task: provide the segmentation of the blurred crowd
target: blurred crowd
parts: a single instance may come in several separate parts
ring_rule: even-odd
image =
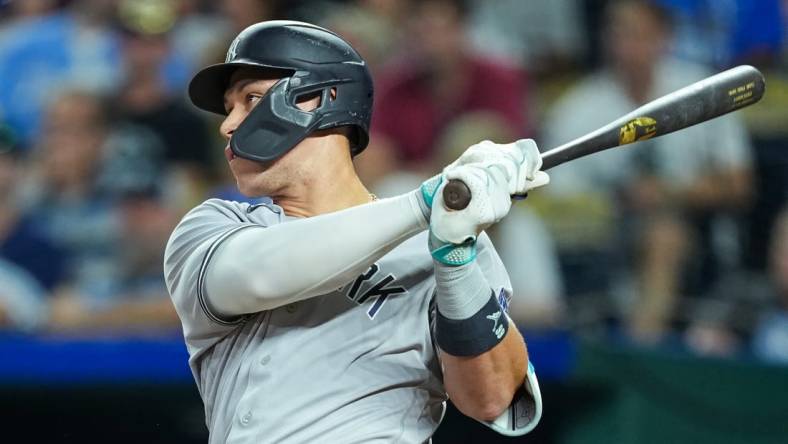
[[[488,138],[499,143],[530,136],[545,150],[574,139],[655,98],[734,65],[751,63],[767,74],[767,97],[756,107],[664,137],[584,158],[551,170],[552,183],[513,208],[511,215],[490,230],[516,290],[511,314],[525,330],[559,329],[647,346],[679,347],[703,355],[759,358],[788,364],[788,206],[788,57],[786,0],[332,0],[0,0],[0,325],[3,329],[64,334],[159,334],[178,330],[179,324],[168,297],[161,270],[164,244],[183,213],[210,196],[242,201],[225,164],[217,118],[192,108],[185,95],[190,76],[203,65],[223,61],[228,42],[241,30],[256,21],[287,18],[320,23],[350,40],[370,64],[376,83],[371,146],[355,160],[362,179],[381,197],[412,190],[474,143]]]

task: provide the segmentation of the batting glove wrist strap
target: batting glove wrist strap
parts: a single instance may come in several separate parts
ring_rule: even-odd
[[[430,231],[428,244],[430,252],[434,260],[444,265],[455,267],[468,264],[474,261],[477,255],[476,243],[476,239],[470,239],[463,243],[458,245],[444,242],[439,239]]]
[[[420,190],[422,198],[422,203],[425,205],[429,212],[431,212],[432,207],[435,196],[440,186],[443,182],[443,178],[441,174],[439,174],[429,179],[422,183]]]
[[[509,324],[507,315],[501,308],[492,289],[491,294],[487,303],[471,317],[464,319],[451,319],[446,317],[438,310],[436,317],[435,333],[438,346],[447,353],[456,356],[476,356],[488,351],[493,348],[502,341],[506,334]]]

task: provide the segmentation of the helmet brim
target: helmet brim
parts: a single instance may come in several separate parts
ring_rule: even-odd
[[[190,99],[195,106],[206,111],[222,115],[227,115],[224,103],[224,95],[229,85],[233,73],[240,68],[248,67],[271,71],[281,71],[283,77],[293,74],[293,69],[268,65],[242,60],[236,60],[232,62],[215,64],[205,67],[196,74],[189,83],[188,92]]]

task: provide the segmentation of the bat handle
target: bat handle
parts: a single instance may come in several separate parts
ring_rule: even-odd
[[[465,183],[457,179],[452,179],[444,186],[443,193],[444,204],[447,209],[458,211],[467,207],[471,199],[471,191]]]
[[[471,201],[471,191],[465,183],[458,179],[451,179],[446,185],[443,190],[443,194],[444,204],[447,209],[457,211],[465,209]],[[510,197],[515,200],[521,200],[526,198],[528,194],[515,194]]]

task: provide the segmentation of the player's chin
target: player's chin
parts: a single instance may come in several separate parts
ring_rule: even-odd
[[[255,181],[254,178],[240,176],[236,175],[236,182],[238,189],[240,193],[249,198],[256,198],[261,197],[267,195],[267,191],[265,187]]]
[[[261,163],[239,158],[235,158],[230,164],[230,168],[236,180],[237,186],[240,192],[245,196],[252,198],[269,195],[271,178],[267,166]]]

